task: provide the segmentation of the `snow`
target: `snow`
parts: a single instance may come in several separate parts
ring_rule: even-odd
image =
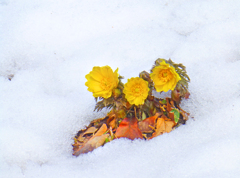
[[[0,0],[0,130],[0,177],[6,178],[39,177],[176,177],[219,177],[240,177],[240,121],[239,117],[240,99],[240,79],[239,75],[240,61],[240,2],[236,0],[225,1],[221,0],[195,1],[186,0],[140,1],[133,0],[113,1],[80,1],[72,0],[68,1],[34,0],[30,1]],[[106,111],[98,113],[93,112],[95,102],[91,93],[87,91],[85,75],[95,66],[109,65],[114,70],[119,67],[119,73],[125,77],[124,82],[131,77],[135,77],[143,70],[149,71],[155,60],[160,57],[166,59],[170,58],[175,62],[184,64],[191,79],[189,89],[191,94],[189,99],[182,102],[181,106],[191,114],[192,118],[184,125],[170,133],[162,135],[149,141],[120,139],[112,141],[88,154],[81,155],[76,158],[71,155],[72,151],[73,136],[93,119],[105,116]],[[12,81],[8,80],[9,76],[13,76]]]

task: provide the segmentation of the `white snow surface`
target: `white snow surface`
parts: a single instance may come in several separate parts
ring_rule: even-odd
[[[59,1],[47,0],[0,0],[0,177],[4,178],[93,177],[113,177],[120,178],[135,177],[139,178],[154,177],[176,177],[213,178],[240,177],[240,44],[240,0],[234,0],[147,0],[117,0],[113,1],[99,0],[84,1],[80,0]],[[85,75],[91,71],[94,66],[111,66],[113,70],[119,67],[119,73],[125,77],[124,82],[131,77],[135,77],[143,70],[149,71],[154,62],[158,58],[170,58],[175,62],[184,64],[191,79],[189,89],[191,94],[189,99],[181,103],[182,108],[191,113],[191,117],[186,124],[167,134],[162,135],[149,141],[120,139],[108,143],[90,153],[76,157],[72,156],[72,145],[74,135],[92,120],[104,116],[107,111],[93,112],[95,102],[91,92],[87,91]],[[9,76],[13,76],[12,81],[8,80]]]

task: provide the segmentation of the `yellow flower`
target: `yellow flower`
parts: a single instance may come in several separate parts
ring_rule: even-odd
[[[159,66],[154,67],[150,76],[154,83],[156,91],[159,92],[163,91],[166,92],[169,90],[174,90],[175,87],[179,80],[181,80],[181,78],[175,70],[175,68],[171,66],[164,61],[162,61]]]
[[[99,67],[97,66],[98,67],[93,67],[92,71],[84,77],[88,80],[87,81],[85,84],[88,88],[88,91],[92,92],[94,97],[100,97],[107,98],[111,97],[113,89],[117,88],[119,80],[118,77],[118,69],[116,69],[113,73],[113,70],[108,66]]]
[[[140,105],[144,104],[144,102],[148,95],[149,90],[148,86],[148,82],[139,77],[135,77],[135,78],[128,79],[128,81],[124,86],[124,88],[123,93],[124,93],[126,98],[130,104]]]

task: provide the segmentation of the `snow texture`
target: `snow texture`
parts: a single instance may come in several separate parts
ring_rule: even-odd
[[[173,177],[182,178],[189,177],[200,178],[215,177],[219,178],[234,177],[240,177],[240,109],[240,0],[164,0],[158,1],[136,0],[108,1],[104,0],[86,1],[68,0],[70,1],[36,0],[0,0],[0,178],[8,178],[85,177],[136,177],[140,178],[153,177]],[[88,154],[81,155],[77,158],[72,156],[72,139],[75,134],[92,120],[104,116],[106,111],[98,113],[93,112],[95,102],[91,93],[87,91],[85,75],[91,71],[93,66],[111,66],[113,70],[119,67],[119,73],[125,77],[124,82],[129,78],[138,76],[139,72],[143,70],[149,71],[155,60],[160,57],[166,59],[170,58],[175,62],[184,64],[191,79],[189,89],[191,94],[189,99],[182,102],[181,106],[190,113],[192,117],[187,123],[168,134],[162,135],[149,141],[120,139],[112,141]]]

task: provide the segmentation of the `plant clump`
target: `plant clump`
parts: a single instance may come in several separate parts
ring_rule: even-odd
[[[92,92],[96,101],[96,105],[94,111],[101,111],[104,107],[110,110],[106,117],[94,120],[84,129],[79,131],[74,138],[73,151],[73,155],[77,156],[83,153],[89,152],[98,147],[103,145],[108,142],[118,138],[124,137],[133,140],[137,138],[149,140],[164,133],[168,133],[188,120],[189,113],[180,108],[179,104],[183,98],[188,98],[190,94],[188,90],[188,85],[190,79],[186,72],[186,67],[182,64],[175,64],[171,59],[167,60],[159,58],[155,62],[150,72],[142,71],[139,75],[139,77],[131,77],[124,85],[120,80],[124,78],[118,74],[118,68],[114,72],[109,66],[99,67],[94,67],[90,73],[86,75],[87,82],[84,84],[88,87],[88,91]],[[171,98],[158,98],[153,95],[153,91],[159,92],[161,93],[171,91]]]

